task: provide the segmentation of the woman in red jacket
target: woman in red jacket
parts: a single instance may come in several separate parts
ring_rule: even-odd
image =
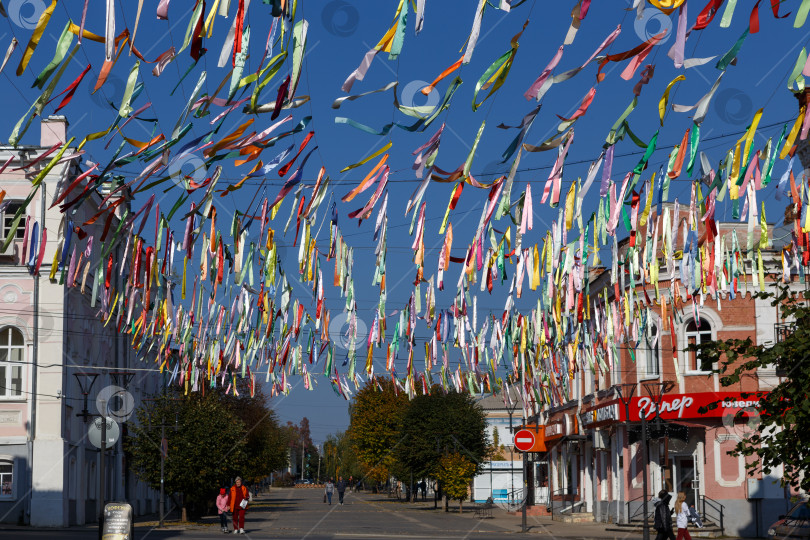
[[[246,509],[250,496],[247,487],[243,485],[241,477],[236,477],[235,481],[235,485],[230,488],[230,508],[233,515],[233,520],[234,534],[245,534],[244,526]]]

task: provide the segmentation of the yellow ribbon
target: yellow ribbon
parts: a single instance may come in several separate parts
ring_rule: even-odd
[[[358,162],[347,166],[340,171],[342,173],[347,171],[358,167],[363,165],[382,154],[393,146],[390,140],[388,144],[369,156]]]
[[[23,54],[23,56],[16,71],[16,75],[19,76],[24,72],[29,62],[32,55],[38,44],[56,6],[58,0],[52,0],[52,3],[44,10],[40,16],[36,26]]]
[[[675,83],[685,80],[687,78],[683,75],[679,75],[671,81],[667,86],[659,101],[659,117],[661,126],[663,126],[663,120],[665,113],[669,97],[670,90],[671,90]]]
[[[806,106],[802,106],[798,116],[780,153],[780,159],[784,159],[787,155],[792,147],[801,127],[805,114]]]

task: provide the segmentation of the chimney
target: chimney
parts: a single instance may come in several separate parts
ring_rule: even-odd
[[[68,122],[65,116],[59,115],[51,115],[46,118],[43,118],[41,122],[41,134],[40,147],[49,148],[60,142],[64,144],[67,140],[67,130]]]

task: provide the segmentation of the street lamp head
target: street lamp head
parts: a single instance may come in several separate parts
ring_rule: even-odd
[[[665,394],[674,388],[675,384],[672,380],[665,380],[663,381],[649,381],[641,383],[644,389],[647,394],[655,404],[657,410],[660,405],[662,399]]]

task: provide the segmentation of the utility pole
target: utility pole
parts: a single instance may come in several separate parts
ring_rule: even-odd
[[[161,529],[164,525],[165,499],[164,486],[164,474],[165,452],[164,446],[165,436],[165,426],[163,418],[161,420],[161,428],[160,469],[160,483],[159,506],[160,509],[159,514],[159,526]]]
[[[306,446],[305,445],[305,440],[302,436],[302,441],[301,462],[301,479],[303,482],[304,478],[304,463]]]
[[[318,453],[318,464],[317,481],[320,482],[320,472],[321,460],[320,445],[316,445],[316,450]]]
[[[106,415],[107,409],[107,401],[102,399],[101,404],[101,432],[100,464],[99,467],[99,497],[98,520],[98,534],[99,540],[102,540],[105,497],[105,490],[106,484],[105,479],[105,462],[107,430],[107,419]]]

